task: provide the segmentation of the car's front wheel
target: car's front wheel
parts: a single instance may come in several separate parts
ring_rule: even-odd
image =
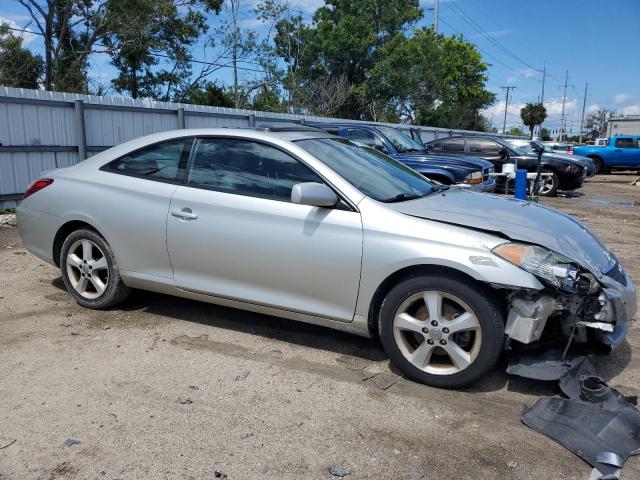
[[[115,257],[109,245],[97,232],[87,229],[81,229],[73,232],[64,240],[61,250],[60,264],[63,280],[66,288],[79,304],[87,308],[100,309],[111,307],[123,301],[131,291],[121,279]]]
[[[386,352],[392,361],[406,376],[428,385],[451,388],[465,386],[481,378],[495,365],[503,349],[504,337],[504,320],[494,298],[480,286],[450,275],[435,275],[408,279],[393,287],[385,298],[380,309],[379,330],[381,341]]]
[[[542,170],[542,172],[548,175],[541,176],[540,180],[539,193],[540,196],[546,196],[551,197],[556,195],[559,185],[559,179],[558,175],[550,170]]]

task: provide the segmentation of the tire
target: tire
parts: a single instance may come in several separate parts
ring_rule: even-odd
[[[131,290],[125,285],[120,276],[115,256],[107,242],[95,231],[88,229],[81,229],[73,232],[64,240],[61,250],[60,261],[60,266],[64,283],[69,293],[73,296],[77,303],[87,308],[96,309],[105,309],[119,304],[129,295]]]
[[[392,288],[384,299],[380,310],[378,323],[380,339],[384,349],[394,365],[407,377],[431,386],[445,388],[458,388],[471,384],[487,374],[500,357],[504,343],[504,320],[494,297],[480,285],[445,274],[409,278]],[[440,313],[435,316],[440,320],[434,322],[428,312],[427,302],[438,296],[442,297]],[[427,348],[432,352],[426,362],[410,361],[409,356],[420,356]],[[451,314],[458,300],[463,303],[459,306],[468,311],[457,316]],[[405,314],[404,308],[407,304],[409,309],[418,309]],[[463,325],[467,325],[469,329],[456,331]],[[411,328],[403,330],[407,321]],[[415,306],[410,306],[412,301],[417,298]],[[464,350],[465,354],[460,354],[458,349]],[[477,322],[471,321],[474,315]]]
[[[553,175],[549,179],[549,184],[548,188],[545,184],[544,179],[541,179],[540,189],[539,196],[547,197],[551,197],[556,196],[559,185],[559,179],[558,175],[550,170],[542,170],[542,173],[550,173]]]
[[[600,174],[604,173],[604,164],[601,158],[597,157],[588,157],[593,160],[596,166],[596,174]]]

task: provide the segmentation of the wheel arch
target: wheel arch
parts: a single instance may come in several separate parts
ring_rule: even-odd
[[[491,289],[487,284],[477,279],[460,269],[448,266],[435,264],[421,264],[404,267],[392,273],[383,280],[374,293],[370,302],[367,320],[369,333],[372,338],[378,338],[378,333],[377,318],[384,299],[390,290],[399,283],[410,278],[426,275],[444,275],[455,276],[462,279],[466,282],[475,284],[495,298],[499,306],[504,310],[506,303],[506,296],[499,294],[500,290]]]
[[[53,260],[56,266],[60,267],[60,256],[62,245],[67,237],[73,232],[80,229],[88,229],[93,231],[104,238],[101,232],[93,225],[83,220],[70,220],[60,226],[55,235],[52,247],[53,248],[52,255]]]

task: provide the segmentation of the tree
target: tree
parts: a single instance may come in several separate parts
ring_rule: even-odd
[[[551,137],[549,129],[545,128],[541,128],[540,131],[540,140],[543,141],[550,141],[551,139]]]
[[[530,138],[533,139],[533,133],[536,126],[543,123],[547,116],[546,108],[544,107],[542,103],[528,103],[520,110],[520,115],[523,121],[524,125],[528,126],[530,131]]]
[[[586,136],[593,140],[597,138],[604,137],[607,135],[608,121],[615,113],[609,109],[603,108],[587,115],[584,125]]]
[[[194,86],[184,93],[181,100],[186,103],[212,106],[233,107],[234,103],[233,95],[215,82],[206,81]]]
[[[286,88],[306,90],[306,84],[320,78],[344,78],[348,85],[357,85],[358,89],[352,91],[348,99],[338,110],[338,115],[345,118],[369,118],[369,107],[367,101],[362,96],[370,79],[368,72],[382,57],[382,52],[386,45],[409,28],[423,16],[417,0],[327,0],[324,6],[316,11],[313,24],[305,25],[299,22],[286,21],[280,25],[279,31],[288,31],[299,45],[304,43],[304,48],[294,50],[292,55],[285,59],[290,69],[295,64],[295,80],[290,76],[285,81]],[[276,39],[277,52],[289,52],[291,48],[280,34]]]
[[[0,26],[0,85],[12,87],[37,89],[41,78],[44,72],[44,64],[41,56],[32,54],[29,50],[22,47],[23,39],[13,35],[5,23]]]
[[[90,56],[94,51],[94,46],[105,35],[106,19],[106,5],[110,0],[95,1],[91,0],[17,0],[27,11],[32,21],[44,42],[44,89],[49,90],[83,92],[87,92],[87,70]]]
[[[203,32],[207,32],[206,13],[210,11],[219,12],[222,0],[184,0],[179,3],[169,0],[109,0],[106,14],[108,30],[105,40],[112,64],[118,71],[118,76],[111,82],[118,92],[128,92],[133,98],[148,97],[166,101],[178,100],[201,80],[221,66],[214,61],[206,63],[199,73],[193,78],[191,47]]]
[[[515,127],[511,127],[506,133],[507,135],[516,136],[525,136],[525,132],[520,127],[514,126]]]

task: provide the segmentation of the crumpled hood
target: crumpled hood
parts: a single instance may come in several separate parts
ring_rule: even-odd
[[[387,204],[394,210],[411,216],[499,233],[513,240],[540,245],[570,258],[599,277],[614,266],[615,258],[592,231],[577,220],[558,210],[534,203],[453,188],[441,194],[433,194],[417,200]]]

